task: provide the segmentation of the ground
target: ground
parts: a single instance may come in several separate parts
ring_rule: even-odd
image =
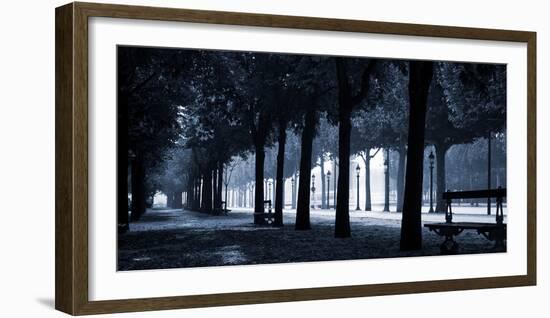
[[[130,270],[254,264],[360,259],[415,256],[439,255],[442,238],[423,227],[423,250],[408,252],[399,252],[400,225],[401,213],[350,211],[352,238],[334,238],[334,210],[311,210],[312,229],[308,231],[294,231],[295,212],[289,210],[284,212],[284,227],[280,228],[264,226],[257,226],[253,224],[252,210],[243,209],[218,216],[184,210],[151,209],[137,222],[131,224],[130,231],[118,236],[118,270]],[[460,254],[498,252],[493,249],[493,243],[473,231],[466,231],[455,239],[460,245]],[[454,221],[494,222],[494,217],[485,215],[481,209],[457,207]],[[444,221],[444,215],[422,213],[423,223]]]

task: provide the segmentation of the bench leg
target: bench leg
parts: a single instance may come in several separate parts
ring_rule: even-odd
[[[495,243],[492,249],[495,251],[506,251],[506,230],[503,228],[497,228],[495,229],[483,231],[484,230],[478,230],[478,234],[482,235],[490,241],[494,241]]]
[[[506,231],[503,229],[496,229],[493,234],[495,242],[495,244],[493,248],[496,250],[502,250],[506,251],[506,243],[505,245]]]
[[[447,234],[446,233],[444,242],[440,245],[440,250],[442,255],[450,255],[457,254],[459,246],[457,242],[453,239],[454,234]]]
[[[443,228],[430,228],[430,231],[433,231],[440,236],[446,237],[440,247],[440,251],[442,255],[450,255],[457,254],[459,249],[458,243],[454,240],[454,236],[458,235],[464,230],[459,228],[441,227]]]

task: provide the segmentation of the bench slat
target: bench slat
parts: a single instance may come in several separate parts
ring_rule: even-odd
[[[506,197],[506,188],[500,188],[498,189],[479,190],[469,191],[458,191],[452,192],[448,191],[443,193],[442,197],[444,200],[449,199],[464,199],[485,198],[489,198]]]
[[[485,223],[477,222],[454,222],[452,223],[434,223],[426,224],[423,226],[430,228],[452,228],[473,229],[482,229],[493,228],[506,227],[506,224]]]

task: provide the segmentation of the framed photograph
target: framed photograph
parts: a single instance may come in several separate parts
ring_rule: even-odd
[[[56,309],[75,315],[247,304],[536,285],[536,32],[332,19],[84,3],[71,3],[56,9]]]

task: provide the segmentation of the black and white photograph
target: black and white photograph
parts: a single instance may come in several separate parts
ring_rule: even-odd
[[[328,261],[395,257],[506,252],[506,65],[317,55],[120,46],[117,50],[118,238],[118,270],[129,270]]]
[[[549,67],[544,58],[550,54],[550,25],[543,1],[501,2],[462,1],[450,6],[434,0],[346,1],[267,0],[91,1],[6,1],[1,22],[6,49],[0,51],[2,67],[1,147],[2,225],[1,316],[50,318],[71,316],[126,317],[249,317],[255,318],[360,316],[444,318],[547,316],[550,276],[542,265],[549,262],[546,199],[550,183],[548,176],[550,122]]]

